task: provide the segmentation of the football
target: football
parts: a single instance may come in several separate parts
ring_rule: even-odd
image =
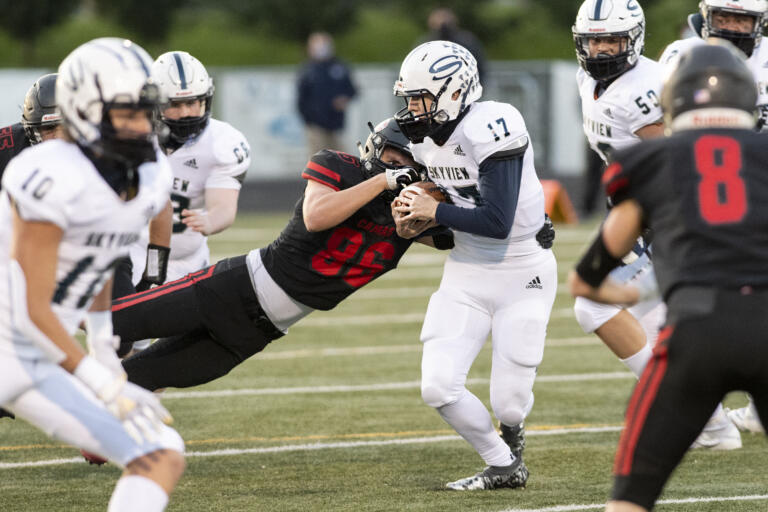
[[[421,182],[416,182],[406,187],[401,191],[401,195],[405,193],[410,189],[418,188],[421,189],[429,195],[434,199],[439,202],[446,202],[446,197],[445,195],[438,185],[433,182],[429,181],[419,181]]]

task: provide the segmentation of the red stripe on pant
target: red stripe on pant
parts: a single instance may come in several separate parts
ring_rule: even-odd
[[[673,331],[674,326],[666,326],[659,334],[653,356],[646,367],[630,401],[625,420],[625,426],[620,439],[614,466],[614,474],[618,476],[628,476],[631,470],[636,446],[650,408],[656,396],[661,382],[666,372],[668,361],[668,348],[664,342],[670,337]]]
[[[216,265],[212,266],[194,273],[189,274],[183,278],[149,290],[124,297],[114,301],[111,310],[113,313],[134,305],[151,300],[164,295],[183,289],[192,285],[199,281],[209,278],[214,272]]]

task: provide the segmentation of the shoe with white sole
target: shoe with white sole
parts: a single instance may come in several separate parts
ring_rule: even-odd
[[[710,423],[714,423],[712,418],[703,431],[690,447],[696,449],[700,448],[714,450],[734,450],[742,448],[741,436],[739,430],[734,423],[729,420],[726,422],[721,422],[721,426],[714,428],[710,428]]]
[[[446,484],[446,488],[459,491],[474,490],[488,490],[504,488],[518,488],[525,487],[529,474],[528,470],[524,463],[521,459],[516,459],[514,463],[508,467],[491,466],[487,467],[481,472],[473,476],[465,478]]]

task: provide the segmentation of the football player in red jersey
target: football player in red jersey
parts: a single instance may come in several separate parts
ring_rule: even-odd
[[[412,242],[397,236],[390,206],[397,189],[420,179],[405,138],[391,118],[377,126],[361,151],[362,159],[338,151],[323,150],[313,156],[301,173],[307,184],[302,198],[296,205],[293,217],[278,238],[269,246],[238,257],[226,259],[174,282],[113,301],[114,327],[124,343],[155,337],[162,338],[147,349],[127,359],[123,363],[131,381],[150,389],[194,386],[218,378],[286,332],[287,328],[316,309],[329,310],[356,290],[395,267]],[[417,240],[444,249],[452,246],[452,234],[438,228]]]
[[[768,345],[764,334],[768,328],[765,311],[768,307],[768,184],[765,172],[768,156],[764,135],[754,133],[756,93],[753,78],[740,53],[729,43],[718,39],[684,53],[662,92],[662,105],[670,137],[643,142],[617,154],[603,179],[614,206],[596,239],[568,279],[572,294],[610,303],[632,303],[644,294],[636,288],[603,280],[645,226],[654,230],[654,260],[659,288],[668,307],[668,316],[650,360],[631,398],[614,465],[615,482],[608,512],[639,512],[652,509],[665,484],[723,396],[734,389],[751,392],[760,417],[768,418]]]
[[[22,118],[19,123],[0,128],[0,177],[11,159],[27,147],[52,138],[60,138],[63,133],[61,126],[61,118],[55,103],[55,88],[57,73],[43,75],[37,80],[26,93],[23,107]]]

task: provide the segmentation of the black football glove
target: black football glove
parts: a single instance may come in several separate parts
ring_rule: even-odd
[[[167,274],[167,270],[170,248],[153,244],[148,244],[147,251],[147,256],[145,269],[141,279],[135,288],[138,293],[149,289],[153,285],[161,285],[165,282]]]
[[[398,168],[387,169],[385,172],[388,190],[397,190],[418,181],[422,180],[421,176],[416,169],[409,167],[402,167]]]
[[[545,222],[541,229],[536,233],[536,239],[540,246],[545,249],[550,249],[553,245],[555,237],[555,230],[552,222],[548,215],[545,212]]]

